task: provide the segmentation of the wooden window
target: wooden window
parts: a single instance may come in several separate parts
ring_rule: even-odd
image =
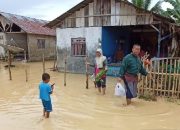
[[[71,41],[71,55],[74,56],[86,56],[86,42],[85,38],[72,38]]]
[[[45,39],[37,39],[37,45],[38,49],[45,49]]]

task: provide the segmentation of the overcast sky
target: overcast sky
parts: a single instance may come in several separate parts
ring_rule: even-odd
[[[49,21],[54,19],[59,16],[63,13],[77,4],[83,0],[1,0],[0,3],[0,11],[5,12],[27,16],[40,19],[49,20]],[[163,7],[165,8],[170,5],[167,4],[164,4]],[[156,0],[154,0],[153,4],[154,4]]]

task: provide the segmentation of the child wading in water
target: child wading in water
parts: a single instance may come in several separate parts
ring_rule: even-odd
[[[101,49],[97,49],[96,54],[95,62],[94,65],[89,64],[91,63],[86,63],[92,67],[95,67],[95,71],[94,74],[95,72],[96,82],[95,80],[96,85],[98,88],[99,93],[101,93],[101,91],[103,95],[105,95],[106,87],[106,77],[107,65],[107,61],[105,55],[104,57]]]
[[[50,95],[53,93],[54,85],[55,84],[51,85],[49,84],[50,80],[50,75],[46,73],[45,72],[42,76],[42,81],[39,86],[39,96],[42,101],[43,109],[43,115],[45,118],[49,118],[50,114],[51,111],[52,113],[52,108],[51,99]]]

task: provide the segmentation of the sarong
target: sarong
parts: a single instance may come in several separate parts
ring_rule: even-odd
[[[126,97],[127,99],[136,98],[137,96],[137,91],[138,77],[135,75],[128,74],[126,73],[124,77],[124,81],[126,86]]]

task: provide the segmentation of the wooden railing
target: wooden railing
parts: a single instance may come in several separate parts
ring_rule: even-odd
[[[138,89],[138,93],[142,95],[146,93],[146,94],[149,93],[153,94],[155,96],[171,97],[180,99],[180,57],[176,58],[160,58],[152,59],[150,65],[145,65],[145,66],[149,73],[147,77],[146,77],[139,75],[139,82]]]

